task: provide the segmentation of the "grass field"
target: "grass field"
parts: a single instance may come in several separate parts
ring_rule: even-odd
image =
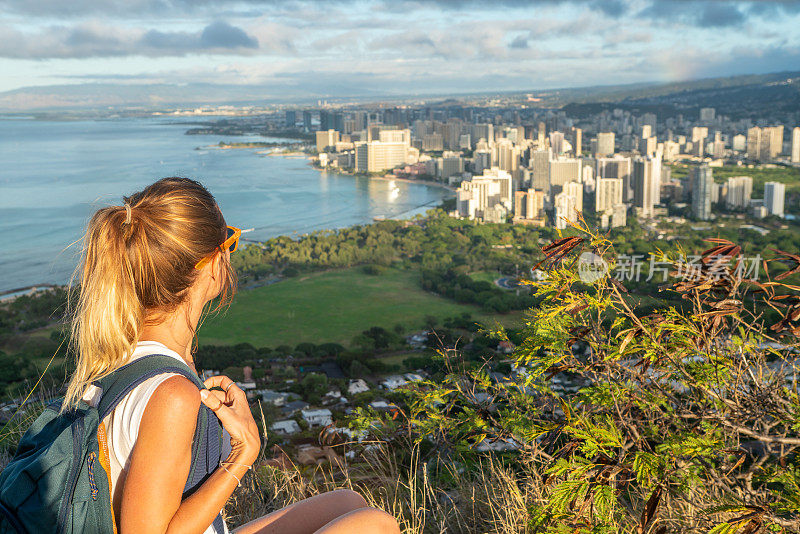
[[[431,315],[441,319],[467,312],[478,322],[492,323],[496,319],[506,326],[514,326],[522,316],[520,312],[501,316],[485,314],[478,307],[459,304],[420,289],[417,272],[391,269],[379,276],[365,275],[359,267],[311,274],[254,289],[241,291],[225,314],[207,318],[199,334],[200,344],[233,344],[247,342],[257,347],[273,347],[283,344],[294,346],[301,342],[336,342],[349,346],[354,337],[371,326],[380,326],[389,329],[400,323],[409,331],[422,328],[425,316]]]

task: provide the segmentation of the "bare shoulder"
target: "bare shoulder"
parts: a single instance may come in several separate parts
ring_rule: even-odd
[[[165,423],[173,424],[177,422],[190,423],[194,425],[201,400],[198,387],[185,377],[181,376],[174,376],[167,379],[156,388],[149,401],[145,413],[145,417]]]

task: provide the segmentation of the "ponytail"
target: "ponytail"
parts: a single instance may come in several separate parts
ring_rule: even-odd
[[[69,383],[62,410],[76,405],[92,382],[114,371],[126,363],[139,340],[147,318],[170,312],[183,302],[197,275],[193,265],[217,250],[225,235],[225,221],[211,194],[198,182],[182,178],[166,178],[125,199],[124,205],[104,208],[97,211],[90,221],[83,240],[82,261],[76,272],[80,281],[80,292],[72,308],[71,345],[77,359],[75,371]],[[222,302],[228,302],[235,285],[235,279],[230,263],[222,255],[223,281]]]

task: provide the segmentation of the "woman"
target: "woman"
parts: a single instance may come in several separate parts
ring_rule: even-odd
[[[125,199],[125,205],[100,209],[91,219],[84,241],[84,260],[80,270],[81,288],[73,322],[73,340],[78,357],[76,370],[68,386],[65,407],[77,404],[81,399],[94,403],[99,392],[91,383],[134,360],[155,354],[167,355],[197,372],[192,356],[193,341],[206,305],[215,298],[229,299],[236,285],[229,254],[236,248],[240,232],[228,227],[212,195],[198,182],[182,178],[166,178]],[[258,429],[251,415],[244,392],[230,379],[221,375],[207,380],[203,391],[181,374],[162,374],[141,382],[103,421],[108,441],[112,502],[119,533],[184,532],[212,534],[228,529],[214,520],[259,454],[261,444]],[[385,512],[368,507],[364,498],[351,490],[338,490],[301,501],[241,527],[236,533],[399,533],[397,522]],[[201,403],[212,410],[230,436],[230,455],[189,495],[183,493],[191,463],[192,440]]]

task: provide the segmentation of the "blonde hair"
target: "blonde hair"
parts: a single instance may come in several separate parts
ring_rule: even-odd
[[[226,237],[226,222],[213,197],[203,185],[191,179],[171,177],[163,179],[124,199],[123,206],[106,207],[97,211],[91,219],[83,239],[82,261],[75,273],[80,282],[80,293],[72,308],[71,345],[76,358],[76,367],[68,386],[63,405],[65,409],[77,404],[91,383],[122,366],[135,348],[146,320],[174,311],[185,299],[199,272],[194,267],[200,260],[216,252]],[[221,264],[223,284],[219,306],[228,303],[235,289],[236,279],[227,256],[223,254]]]

